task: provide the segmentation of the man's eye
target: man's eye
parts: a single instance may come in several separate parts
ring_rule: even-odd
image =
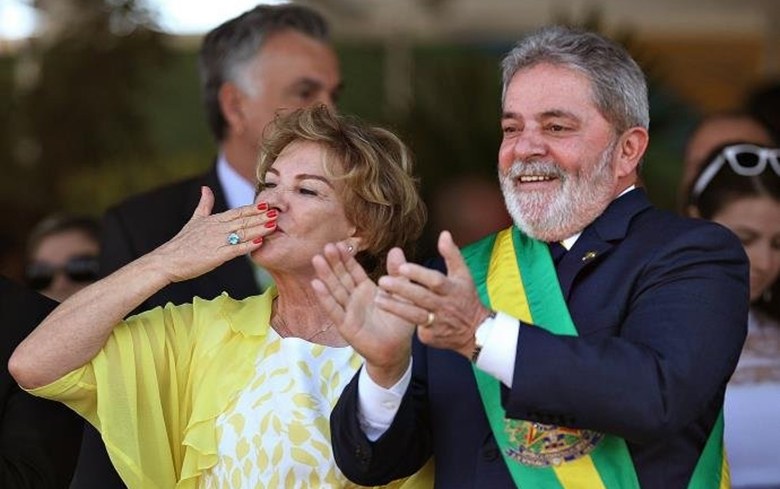
[[[305,100],[307,101],[313,99],[316,93],[312,90],[302,90],[298,92],[298,96],[301,100]]]

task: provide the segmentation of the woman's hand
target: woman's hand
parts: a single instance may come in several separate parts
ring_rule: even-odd
[[[387,312],[377,307],[375,301],[376,296],[383,293],[367,275],[361,266],[343,245],[327,244],[322,255],[315,256],[312,261],[319,279],[312,280],[312,285],[322,306],[345,339],[366,361],[367,372],[377,384],[386,387],[394,385],[407,369],[411,355],[411,340],[414,333],[414,325],[398,316]],[[402,251],[396,250],[388,259],[388,269],[396,268],[405,261]]]
[[[151,253],[167,278],[169,282],[179,282],[199,276],[236,257],[253,251],[261,246],[264,238],[275,231],[276,210],[270,212],[266,203],[248,205],[212,215],[214,196],[209,187],[202,187],[200,201],[191,218],[178,234]],[[238,238],[236,244],[231,244],[228,240],[233,232]]]
[[[175,237],[152,252],[137,259],[104,278],[84,288],[60,304],[17,348],[9,364],[12,374],[20,385],[29,388],[45,385],[91,360],[105,344],[113,329],[127,314],[152,295],[170,283],[198,276],[235,257],[256,249],[262,245],[262,239],[275,230],[275,225],[266,228],[265,223],[275,222],[276,215],[261,204],[239,208],[211,216],[214,198],[210,189],[203,187],[200,201],[191,219]],[[238,244],[228,244],[228,236],[234,232],[239,235]]]

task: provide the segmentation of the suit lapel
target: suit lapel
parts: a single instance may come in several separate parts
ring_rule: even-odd
[[[255,277],[253,266],[247,256],[240,256],[218,267],[211,272],[203,276],[203,281],[210,281],[215,290],[228,291],[231,297],[239,299],[260,293]],[[218,213],[228,210],[224,190],[218,178],[215,164],[210,171],[203,176],[202,184],[210,187],[214,194],[215,200],[212,213]],[[200,188],[196,188],[192,197],[193,201],[191,209],[195,208],[200,197]]]
[[[559,281],[565,299],[568,300],[572,286],[576,278],[583,270],[597,265],[611,250],[617,244],[625,238],[631,221],[636,214],[652,206],[642,189],[635,189],[613,201],[597,219],[585,229],[580,237],[558,265],[557,270]]]
[[[600,239],[591,232],[591,228],[587,228],[583,233],[569,252],[568,251],[559,264],[557,270],[560,285],[565,299],[568,300],[572,284],[581,271],[587,267],[592,266],[614,246],[611,243]]]

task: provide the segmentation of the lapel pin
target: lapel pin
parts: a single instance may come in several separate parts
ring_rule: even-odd
[[[581,259],[583,262],[587,262],[592,260],[597,256],[597,252],[595,251],[587,251],[582,257]]]

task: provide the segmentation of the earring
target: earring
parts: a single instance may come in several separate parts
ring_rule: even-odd
[[[772,301],[773,294],[772,293],[772,289],[773,288],[769,287],[762,292],[762,300],[766,303],[768,303]]]
[[[353,254],[352,253],[354,249],[353,245],[349,244],[351,245],[347,245],[347,250],[349,254]]]

